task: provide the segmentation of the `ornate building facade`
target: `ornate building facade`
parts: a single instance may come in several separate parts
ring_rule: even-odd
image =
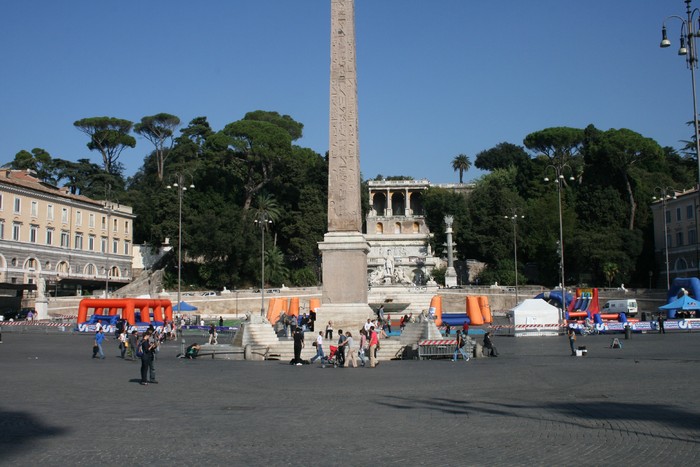
[[[116,289],[132,280],[132,237],[134,216],[131,207],[112,202],[98,201],[79,195],[70,194],[66,188],[58,188],[42,182],[27,171],[3,169],[0,173],[0,289],[3,284],[16,290],[23,284],[31,285],[28,289],[37,289],[37,298],[46,295],[72,295],[81,294],[83,289]]]

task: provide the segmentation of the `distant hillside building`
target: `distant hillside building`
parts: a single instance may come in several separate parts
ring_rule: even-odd
[[[411,284],[421,285],[426,283],[433,269],[443,266],[443,260],[435,256],[428,243],[432,235],[425,221],[425,212],[422,200],[424,192],[432,186],[467,193],[474,187],[470,184],[432,184],[426,179],[421,180],[368,180],[370,209],[366,218],[366,239],[370,246],[368,257],[368,274],[370,285]]]
[[[66,188],[58,188],[42,182],[27,171],[1,169],[0,174],[0,289],[6,286],[21,289],[23,284],[28,286],[24,290],[37,289],[37,296],[82,294],[82,290],[117,289],[132,280],[132,238],[134,217],[131,207],[112,202],[98,201],[84,196],[70,194]]]

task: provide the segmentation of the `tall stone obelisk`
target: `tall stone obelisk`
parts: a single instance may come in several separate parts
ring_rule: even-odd
[[[362,233],[360,185],[361,181],[358,136],[358,114],[355,45],[354,0],[331,0],[331,43],[329,153],[328,210],[328,230],[319,246],[322,256],[323,291],[321,308],[317,313],[317,320],[322,324],[333,319],[337,329],[344,323],[360,325],[372,312],[367,303],[367,256],[369,246]]]

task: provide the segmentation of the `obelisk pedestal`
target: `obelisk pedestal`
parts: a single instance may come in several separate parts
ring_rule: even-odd
[[[322,264],[323,286],[321,307],[316,312],[318,329],[323,329],[328,321],[333,321],[335,329],[356,330],[374,313],[367,304],[367,256],[369,245],[362,234],[358,124],[354,13],[354,0],[331,0],[331,62],[330,85],[329,148],[328,214],[328,231],[319,245],[323,260]]]

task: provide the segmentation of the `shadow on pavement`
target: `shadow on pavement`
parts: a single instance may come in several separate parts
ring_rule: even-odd
[[[521,404],[498,403],[483,401],[470,401],[440,398],[404,398],[393,396],[386,396],[387,400],[376,403],[399,410],[432,410],[452,415],[481,415],[538,420],[552,419],[553,422],[594,429],[601,426],[592,426],[584,420],[604,422],[616,421],[649,422],[670,428],[676,435],[668,436],[661,433],[654,433],[655,437],[679,440],[700,444],[700,439],[694,439],[700,432],[700,418],[696,412],[662,404],[647,404],[616,402],[587,402],[575,401],[567,403]],[[552,417],[552,413],[559,413],[564,418]],[[639,435],[649,435],[648,431],[638,431]],[[685,435],[678,433],[678,430],[685,430]],[[607,429],[615,429],[606,423]],[[634,432],[628,428],[624,431]]]
[[[44,424],[33,415],[26,412],[20,412],[8,411],[0,409],[0,430],[3,434],[0,438],[0,450],[3,454],[3,457],[18,451],[30,448],[42,438],[65,434],[69,431],[63,428],[53,427]]]

